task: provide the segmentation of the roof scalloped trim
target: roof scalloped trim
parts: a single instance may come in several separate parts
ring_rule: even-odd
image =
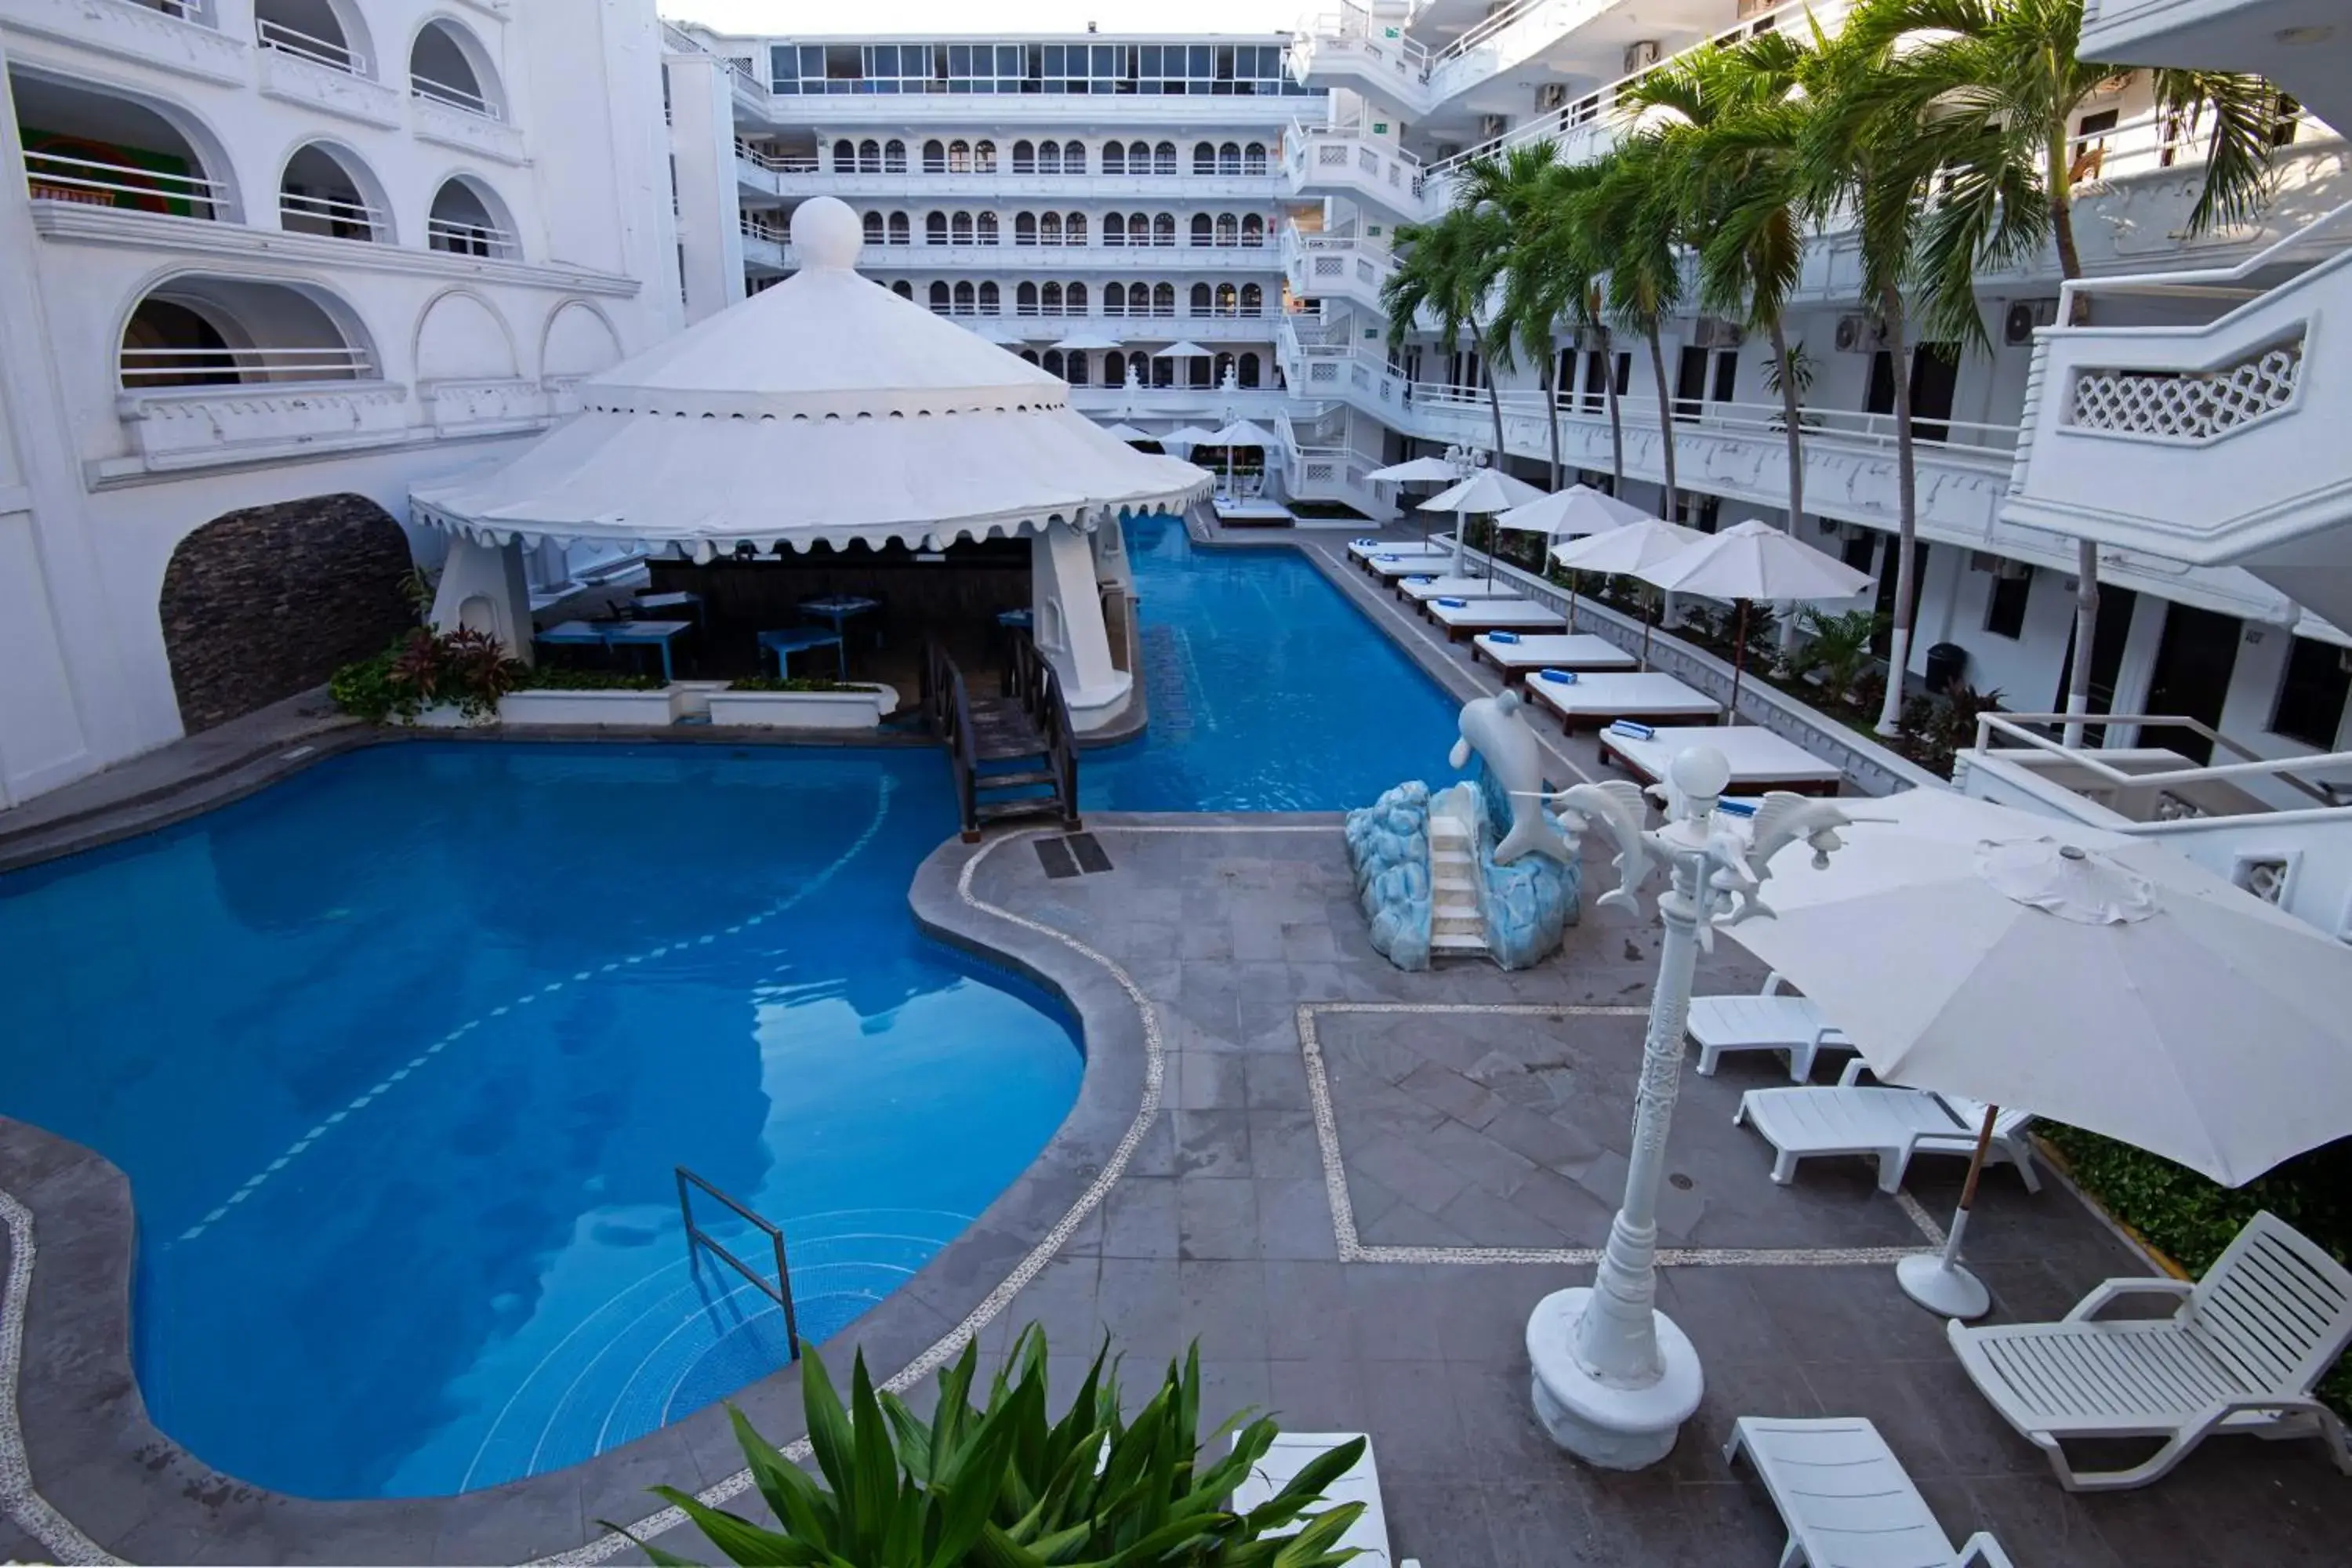
[[[1003,388],[942,388],[864,395],[868,405],[844,409],[837,398],[730,393],[694,393],[639,388],[601,386],[583,390],[583,411],[635,416],[724,419],[802,424],[850,423],[877,418],[940,417],[977,415],[1033,415],[1067,409],[1066,398],[1048,396],[1010,398]]]

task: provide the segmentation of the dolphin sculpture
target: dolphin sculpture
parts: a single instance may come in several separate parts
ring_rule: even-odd
[[[1506,690],[1497,696],[1475,699],[1463,705],[1459,720],[1460,737],[1450,753],[1450,765],[1458,770],[1466,767],[1474,752],[1483,759],[1510,804],[1512,825],[1495,847],[1493,858],[1496,865],[1509,864],[1530,853],[1545,855],[1565,865],[1575,865],[1575,850],[1544,814],[1539,797],[1542,789],[1541,753],[1538,739],[1521,714],[1522,700],[1516,690]]]

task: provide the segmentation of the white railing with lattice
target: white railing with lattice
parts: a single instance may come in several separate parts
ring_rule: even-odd
[[[2292,340],[2265,347],[2221,371],[2188,373],[2150,373],[2116,369],[2079,371],[2074,378],[2071,423],[2076,427],[2150,436],[2168,441],[2208,442],[2294,405],[2305,346],[2301,332]]]

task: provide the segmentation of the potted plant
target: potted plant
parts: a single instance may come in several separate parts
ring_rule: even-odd
[[[680,689],[652,675],[618,671],[539,667],[532,669],[499,703],[499,720],[507,725],[657,726],[672,723],[679,715]]]
[[[449,728],[488,724],[497,718],[499,701],[526,675],[528,668],[507,655],[501,643],[486,634],[464,629],[442,633],[420,626],[375,658],[342,667],[330,679],[330,695],[341,710],[370,721]]]
[[[896,689],[884,684],[846,682],[799,677],[782,679],[762,676],[738,679],[724,689],[709,693],[710,721],[714,726],[751,726],[815,730],[858,730],[874,728],[898,705]]]

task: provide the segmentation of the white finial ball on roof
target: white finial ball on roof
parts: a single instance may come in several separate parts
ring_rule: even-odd
[[[829,195],[815,197],[802,204],[795,211],[791,221],[791,238],[802,268],[856,268],[863,244],[860,220],[851,207],[840,199]]]

